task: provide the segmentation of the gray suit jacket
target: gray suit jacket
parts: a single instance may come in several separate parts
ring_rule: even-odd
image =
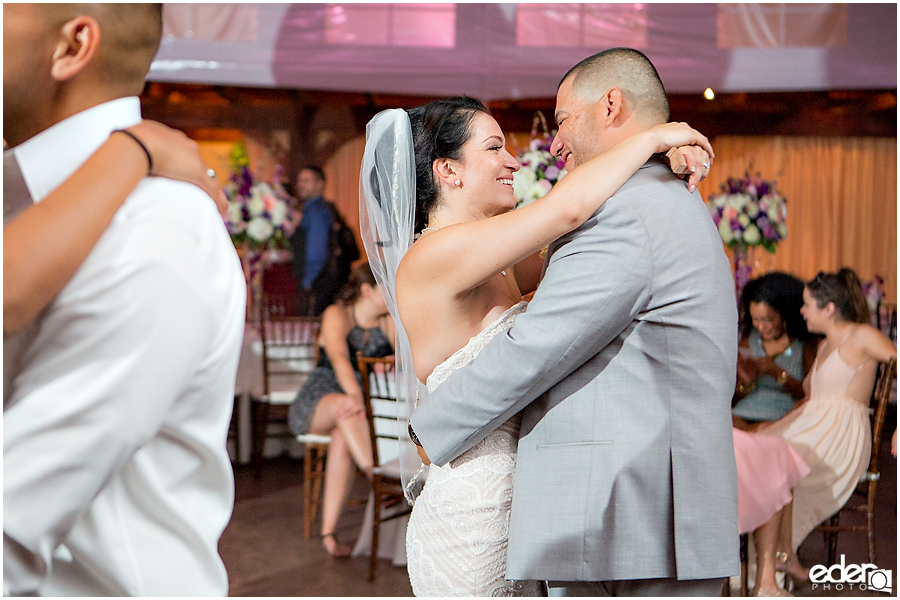
[[[412,415],[412,424],[430,458],[440,466],[472,446],[510,417],[524,408],[511,511],[507,578],[561,581],[594,581],[671,577],[694,579],[722,577],[738,573],[737,486],[730,413],[737,357],[737,314],[732,277],[720,238],[699,194],[690,194],[661,162],[651,158],[585,225],[554,243],[543,281],[528,309],[505,335],[498,335],[473,362],[447,379]]]

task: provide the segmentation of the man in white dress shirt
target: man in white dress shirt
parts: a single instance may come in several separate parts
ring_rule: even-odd
[[[16,595],[227,595],[227,575],[216,548],[233,506],[233,477],[225,445],[243,327],[245,290],[239,264],[218,212],[199,187],[151,176],[137,186],[74,277],[42,315],[34,339],[25,347],[3,411],[4,593]],[[85,162],[113,131],[137,124],[141,117],[138,97],[161,34],[161,5],[119,4],[100,5],[4,4],[4,136],[12,147],[31,196],[37,203]]]

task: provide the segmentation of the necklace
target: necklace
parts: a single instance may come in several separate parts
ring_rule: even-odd
[[[435,231],[439,230],[439,228],[427,227],[420,232],[420,235],[425,232],[428,231]],[[507,274],[505,270],[502,270],[500,273],[504,276],[508,275]]]

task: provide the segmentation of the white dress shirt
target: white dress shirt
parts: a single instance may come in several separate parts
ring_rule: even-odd
[[[34,340],[24,351],[3,416],[3,460],[4,592],[11,594],[72,595],[207,596],[228,594],[227,574],[216,547],[233,507],[233,477],[226,446],[245,311],[245,286],[239,262],[213,202],[198,188],[189,184],[153,177],[142,180],[77,272],[44,314]],[[132,97],[101,104],[57,124],[14,149],[30,192],[37,202],[64,181],[116,130],[140,121],[139,99]]]

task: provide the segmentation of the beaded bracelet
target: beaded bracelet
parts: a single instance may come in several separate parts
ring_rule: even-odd
[[[146,146],[136,135],[129,131],[125,129],[117,129],[111,133],[122,133],[126,135],[135,141],[141,148],[144,152],[147,158],[148,162],[148,176],[151,175],[153,168],[153,162],[151,154]]]

